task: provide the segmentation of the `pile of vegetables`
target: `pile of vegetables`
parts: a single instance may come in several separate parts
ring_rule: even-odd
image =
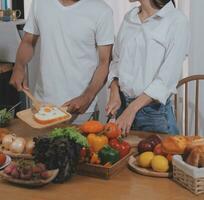
[[[130,145],[124,141],[120,138],[121,132],[118,128],[115,123],[109,123],[104,126],[104,125],[97,121],[88,121],[83,124],[79,129],[75,127],[60,128],[54,129],[47,137],[42,137],[34,138],[35,146],[33,154],[35,162],[39,162],[45,164],[48,170],[59,169],[59,172],[57,176],[54,181],[56,183],[62,183],[65,181],[70,179],[77,169],[77,165],[81,162],[87,162],[93,164],[99,164],[104,166],[109,167],[127,155],[130,151]]]
[[[4,109],[0,110],[0,127],[6,127],[11,119],[12,117],[12,116],[11,112],[8,112],[7,109]]]
[[[87,150],[83,149],[82,160],[83,160],[87,161],[87,157],[89,157],[88,162],[92,164],[100,164],[109,167],[124,157],[129,153],[131,148],[129,144],[121,139],[121,131],[117,126],[115,123],[110,122],[105,125],[104,125],[98,121],[90,120],[92,121],[88,121],[81,125],[80,129],[87,137],[88,142],[90,146],[91,147]]]
[[[14,134],[5,134],[2,138],[2,145],[3,149],[4,149],[13,153],[17,154],[21,154],[25,153],[28,154],[32,154],[34,146],[34,143],[32,139],[28,140],[23,139],[25,138],[20,137],[16,137],[16,135]]]
[[[42,137],[34,138],[35,145],[34,152],[34,157],[36,162],[40,162],[45,164],[49,170],[58,169],[59,169],[59,173],[54,181],[56,183],[62,183],[67,180],[71,178],[73,173],[75,173],[77,166],[81,156],[81,149],[84,148],[88,148],[89,146],[86,137],[85,137],[81,134],[77,128],[73,127],[69,127],[67,128],[59,128],[55,129],[50,133],[48,137]]]

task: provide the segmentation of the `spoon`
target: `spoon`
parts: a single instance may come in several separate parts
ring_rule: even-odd
[[[24,90],[22,90],[26,95],[32,102],[33,107],[37,110],[35,111],[39,111],[41,106],[42,106],[42,103],[35,98],[31,93],[29,90],[22,89]]]
[[[21,101],[19,102],[13,106],[13,107],[8,110],[8,112],[12,112],[14,109],[20,105],[21,105],[22,102]]]

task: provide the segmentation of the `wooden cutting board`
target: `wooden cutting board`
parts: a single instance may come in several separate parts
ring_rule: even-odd
[[[64,122],[68,122],[72,117],[72,115],[71,114],[66,112],[67,116],[67,118],[62,120],[59,120],[53,123],[51,123],[44,125],[40,124],[34,120],[33,115],[33,113],[31,109],[29,109],[21,111],[16,114],[19,119],[20,119],[31,127],[35,129],[42,129],[57,125]]]
[[[140,141],[144,139],[145,138],[138,137],[140,136],[133,134],[128,135],[127,137],[123,138],[123,140],[129,143],[132,148],[137,147]]]
[[[170,172],[164,172],[166,173],[160,172],[156,172],[151,169],[149,169],[143,168],[138,165],[137,160],[138,157],[134,155],[135,156],[132,156],[129,158],[128,165],[131,170],[137,173],[145,176],[156,177],[163,178],[167,178],[172,177],[172,173]]]

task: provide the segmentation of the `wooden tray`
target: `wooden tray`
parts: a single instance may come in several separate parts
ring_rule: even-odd
[[[64,122],[69,121],[72,117],[72,115],[66,112],[67,116],[67,118],[62,120],[56,121],[56,122],[44,125],[40,124],[35,121],[33,117],[33,113],[31,109],[29,109],[21,111],[16,114],[17,116],[17,117],[30,126],[35,129],[41,129],[50,127]]]
[[[18,159],[30,159],[28,160],[33,159],[33,156],[30,154],[19,154],[13,153],[10,151],[6,150],[3,148],[2,147],[0,144],[0,151],[4,153],[6,155],[10,156],[11,158]]]
[[[13,184],[14,184],[27,187],[37,187],[45,185],[53,181],[57,175],[59,171],[57,168],[56,170],[52,170],[48,171],[53,175],[49,176],[51,177],[45,180],[41,179],[37,180],[25,181],[27,180],[14,179],[10,176],[6,174],[2,171],[1,173],[0,171],[0,176],[2,179],[7,181]]]
[[[160,172],[156,172],[150,169],[146,169],[138,166],[137,161],[138,156],[134,155],[132,155],[129,159],[128,164],[129,168],[133,171],[139,174],[147,176],[154,177],[167,178],[172,177],[172,173],[168,172],[164,173]]]
[[[96,178],[109,179],[120,172],[123,168],[125,168],[128,162],[129,157],[133,154],[132,153],[131,151],[129,154],[119,161],[112,166],[110,167],[105,167],[101,165],[85,164],[79,164],[78,166],[77,173],[80,175],[94,177]]]

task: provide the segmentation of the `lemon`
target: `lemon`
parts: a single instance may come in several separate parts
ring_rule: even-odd
[[[167,172],[169,168],[169,163],[166,157],[159,155],[156,156],[155,155],[151,162],[151,166],[154,171],[159,172]]]
[[[139,166],[143,167],[144,168],[149,168],[151,166],[151,162],[154,156],[154,153],[152,152],[146,152],[142,153],[139,157],[138,162]]]

